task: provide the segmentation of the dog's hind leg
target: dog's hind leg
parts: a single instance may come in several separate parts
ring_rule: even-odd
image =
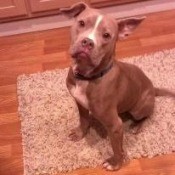
[[[143,94],[142,97],[136,104],[129,112],[132,116],[134,121],[134,123],[130,126],[134,128],[135,126],[134,133],[138,133],[141,129],[142,125],[145,120],[146,119],[152,115],[154,109],[155,97],[154,93],[148,93],[150,94],[146,93],[148,94]]]

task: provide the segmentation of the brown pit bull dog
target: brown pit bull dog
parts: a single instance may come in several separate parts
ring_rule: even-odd
[[[153,87],[153,84],[139,68],[130,64],[120,62],[115,60],[115,49],[117,40],[125,38],[132,33],[135,28],[145,19],[145,17],[137,18],[133,18],[117,21],[109,15],[106,15],[97,9],[93,9],[84,3],[78,3],[69,8],[61,9],[61,12],[69,17],[75,18],[75,21],[72,26],[71,35],[71,40],[70,53],[72,57],[73,63],[69,70],[67,81],[67,86],[71,94],[75,99],[79,110],[80,118],[80,126],[71,132],[70,137],[72,140],[77,141],[84,137],[90,126],[91,119],[89,114],[92,114],[95,118],[101,122],[106,129],[110,138],[114,154],[114,156],[104,162],[103,166],[108,170],[118,170],[121,166],[123,162],[124,154],[122,146],[123,136],[123,130],[122,121],[119,114],[126,112],[130,113],[135,120],[138,121],[148,117],[152,114],[155,100],[156,93],[162,92],[171,95],[171,93],[164,90],[159,90]]]

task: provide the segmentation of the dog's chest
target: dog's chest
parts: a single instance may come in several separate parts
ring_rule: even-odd
[[[87,109],[89,108],[89,104],[86,93],[87,89],[87,87],[89,83],[85,81],[77,81],[75,86],[73,86],[70,90],[71,95],[75,98],[75,100],[85,108]]]

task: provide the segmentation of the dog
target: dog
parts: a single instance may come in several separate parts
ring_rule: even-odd
[[[75,4],[69,8],[63,8],[59,11],[70,18],[74,18],[74,22],[71,29],[71,39],[70,54],[72,58],[72,64],[69,70],[66,82],[68,90],[75,100],[80,114],[80,126],[72,130],[69,136],[73,141],[78,141],[84,137],[88,131],[91,121],[90,113],[106,128],[111,143],[114,155],[103,163],[103,167],[107,170],[118,170],[122,166],[124,158],[124,153],[122,144],[123,142],[123,123],[120,114],[127,112],[132,116],[135,121],[140,121],[148,117],[152,114],[154,108],[155,98],[156,95],[175,95],[165,89],[161,89],[155,88],[149,78],[137,66],[117,61],[115,58],[115,50],[117,41],[127,38],[139,25],[146,17],[135,17],[121,20],[117,20],[107,14],[103,14],[100,10],[94,9],[82,2]]]

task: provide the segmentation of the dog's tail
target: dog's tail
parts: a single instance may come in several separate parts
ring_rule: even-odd
[[[175,92],[169,90],[164,88],[155,88],[155,95],[158,96],[167,96],[175,98]]]

